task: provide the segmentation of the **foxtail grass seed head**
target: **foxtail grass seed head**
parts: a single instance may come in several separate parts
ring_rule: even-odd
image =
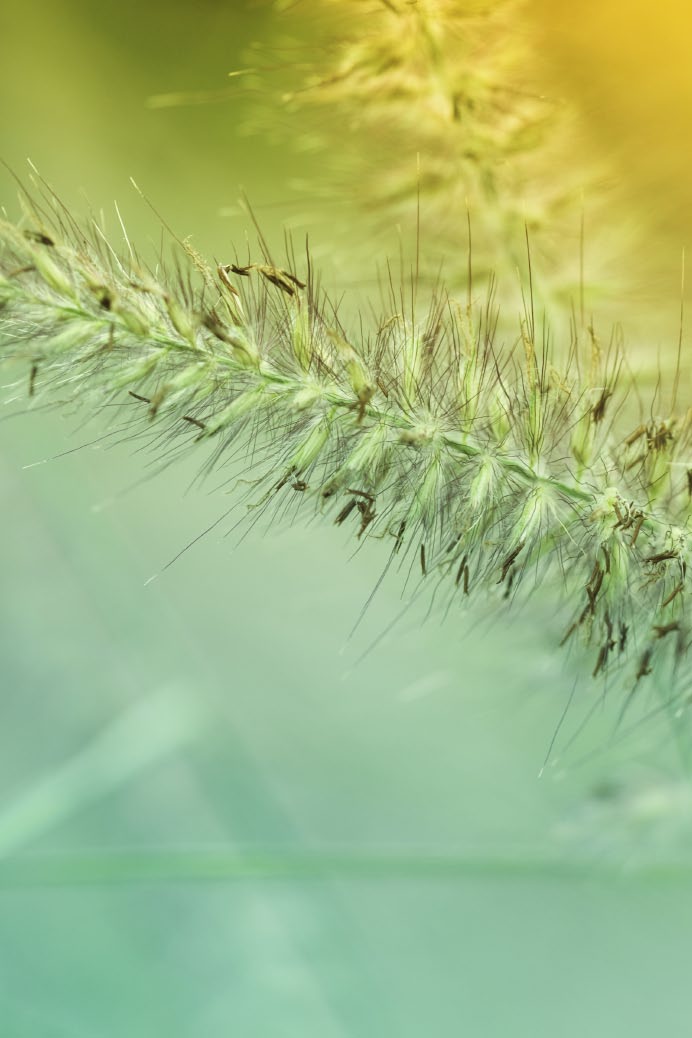
[[[461,602],[480,593],[510,600],[540,583],[550,588],[565,619],[563,644],[585,643],[588,671],[599,677],[620,671],[636,686],[667,658],[678,663],[688,650],[690,622],[687,592],[690,548],[688,529],[692,495],[692,448],[689,416],[640,417],[615,356],[606,367],[579,335],[559,354],[573,359],[560,368],[546,339],[541,346],[524,318],[513,339],[502,341],[489,303],[461,305],[439,290],[421,316],[401,317],[400,308],[342,326],[335,304],[292,264],[281,267],[265,254],[254,265],[207,267],[198,255],[183,257],[174,278],[106,248],[100,230],[90,239],[48,198],[30,208],[21,225],[0,222],[0,363],[11,361],[20,375],[13,392],[36,405],[120,406],[136,437],[153,425],[181,451],[211,447],[207,471],[242,446],[252,447],[254,508],[278,508],[286,496],[360,537],[384,538],[394,555],[412,554],[425,581],[440,579]]]
[[[273,3],[275,34],[252,47],[233,84],[247,83],[248,113],[245,130],[314,157],[321,179],[304,183],[309,200],[325,195],[350,215],[360,206],[368,252],[387,229],[400,227],[407,241],[418,237],[421,281],[432,280],[442,259],[447,282],[458,289],[468,274],[466,249],[458,247],[465,236],[469,211],[473,218],[473,277],[477,286],[499,278],[513,323],[517,267],[525,271],[526,257],[520,245],[524,227],[528,227],[554,325],[570,315],[569,300],[580,295],[582,311],[623,290],[620,273],[632,269],[634,231],[622,212],[615,223],[607,217],[617,200],[610,185],[617,179],[604,156],[598,157],[584,117],[562,97],[552,96],[541,43],[528,0],[303,0]],[[591,245],[587,282],[578,238],[586,211]],[[405,367],[415,378],[416,340],[410,340]],[[350,241],[348,255],[362,265],[357,242]],[[334,236],[337,221],[330,207],[330,230]],[[341,262],[343,277],[352,272]]]

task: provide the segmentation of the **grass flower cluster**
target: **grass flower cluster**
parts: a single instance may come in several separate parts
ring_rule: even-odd
[[[258,260],[209,266],[186,244],[172,277],[146,268],[133,253],[118,257],[98,230],[86,236],[51,195],[49,205],[31,205],[23,224],[0,224],[0,364],[19,374],[14,391],[35,406],[46,403],[95,410],[118,404],[122,432],[148,436],[165,453],[207,446],[205,471],[245,452],[254,509],[310,510],[351,531],[356,540],[375,536],[385,541],[389,564],[405,559],[452,601],[490,594],[509,601],[542,583],[549,584],[564,622],[564,643],[585,642],[592,675],[601,676],[628,667],[633,689],[667,656],[677,662],[687,651],[689,635],[687,596],[692,475],[691,417],[634,416],[617,349],[604,351],[592,330],[575,330],[566,364],[555,366],[546,334],[536,327],[530,283],[524,316],[514,342],[500,342],[492,297],[477,302],[471,284],[462,303],[438,289],[423,307],[414,281],[408,291],[391,281],[380,314],[346,323],[321,289],[309,255],[278,266],[265,250]]]
[[[278,4],[276,43],[262,43],[248,55],[248,89],[257,95],[246,128],[314,156],[320,171],[319,183],[306,182],[308,193],[322,195],[331,188],[333,200],[350,212],[355,205],[369,212],[375,229],[399,227],[413,237],[418,220],[422,220],[427,245],[420,275],[433,284],[442,261],[448,283],[459,286],[465,279],[466,214],[471,211],[474,227],[474,280],[498,278],[509,303],[517,268],[527,273],[522,241],[525,225],[531,230],[533,262],[555,325],[569,309],[569,301],[587,289],[589,306],[614,293],[625,249],[631,257],[632,230],[623,215],[600,236],[601,215],[614,204],[612,174],[587,146],[579,114],[564,100],[547,96],[540,49],[525,0],[300,0]],[[579,240],[585,210],[590,247],[589,280],[584,282]]]

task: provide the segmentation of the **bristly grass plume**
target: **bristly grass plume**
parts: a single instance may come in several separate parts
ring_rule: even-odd
[[[575,330],[564,365],[556,367],[547,332],[537,328],[530,282],[526,289],[527,306],[514,342],[500,342],[493,299],[476,300],[471,283],[462,302],[438,288],[422,306],[415,280],[409,289],[391,280],[378,315],[346,323],[322,289],[308,254],[278,264],[260,243],[259,257],[210,266],[184,242],[172,276],[145,267],[131,246],[126,256],[116,255],[97,225],[86,234],[46,187],[41,198],[26,201],[24,221],[0,224],[0,364],[19,375],[13,393],[35,405],[47,403],[93,410],[116,404],[132,436],[151,435],[168,453],[206,447],[205,470],[246,449],[255,509],[279,508],[289,499],[364,538],[382,538],[390,561],[407,553],[428,580],[439,580],[450,600],[490,594],[510,602],[542,583],[550,587],[565,621],[563,642],[584,641],[593,677],[626,671],[633,691],[666,658],[678,665],[689,646],[688,570],[690,543],[687,527],[692,503],[692,414],[677,417],[674,388],[671,415],[654,415],[654,399],[635,417],[616,342],[604,351],[592,329]]]
[[[249,103],[246,130],[313,156],[320,178],[304,183],[307,196],[330,197],[335,204],[331,227],[358,208],[368,214],[368,251],[378,230],[400,227],[407,241],[413,237],[418,220],[423,220],[425,246],[420,265],[421,280],[435,281],[442,262],[448,283],[458,289],[466,278],[466,219],[470,210],[474,226],[474,280],[497,279],[513,314],[517,267],[527,273],[522,240],[525,225],[531,232],[533,262],[554,327],[569,315],[570,300],[586,293],[586,306],[604,309],[604,298],[615,299],[624,270],[633,271],[633,229],[624,213],[612,218],[615,179],[607,163],[587,141],[582,117],[565,99],[548,96],[539,46],[526,0],[276,0],[275,38],[257,44],[247,56],[249,73],[234,80],[237,89],[245,81]],[[585,281],[579,239],[585,212],[590,246],[589,277]],[[362,267],[357,244],[350,244],[348,256]]]

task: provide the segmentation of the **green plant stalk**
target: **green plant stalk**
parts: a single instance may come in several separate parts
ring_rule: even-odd
[[[580,377],[579,348],[561,373],[534,341],[534,314],[527,314],[516,343],[506,349],[496,343],[490,306],[460,305],[440,292],[421,317],[401,315],[401,297],[366,330],[362,321],[353,335],[343,327],[331,302],[316,289],[308,256],[304,281],[295,270],[278,268],[266,254],[258,264],[208,267],[191,249],[174,279],[147,271],[135,257],[117,257],[99,236],[90,241],[68,218],[33,207],[24,228],[5,221],[0,226],[0,361],[25,365],[17,390],[33,404],[49,402],[98,410],[106,404],[121,403],[133,436],[147,435],[155,423],[181,451],[207,443],[213,451],[205,466],[221,465],[243,444],[252,458],[253,508],[277,508],[291,494],[339,524],[351,524],[356,537],[378,536],[390,543],[390,560],[408,551],[419,559],[422,576],[443,578],[449,594],[463,599],[481,590],[507,599],[548,579],[566,616],[564,641],[580,637],[591,649],[590,671],[597,676],[627,667],[635,688],[665,656],[680,661],[689,647],[689,619],[686,601],[692,461],[688,419],[650,419],[624,435],[614,422],[626,394],[613,363],[606,371],[592,342],[589,379]]]

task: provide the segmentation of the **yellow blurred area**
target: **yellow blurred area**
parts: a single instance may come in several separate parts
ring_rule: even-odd
[[[692,36],[692,5],[684,0],[584,0],[577,4],[547,0],[527,0],[540,55],[539,76],[547,93],[555,93],[576,107],[580,120],[580,138],[574,141],[576,164],[592,153],[606,168],[617,204],[606,211],[607,233],[614,241],[627,224],[631,242],[613,274],[614,281],[623,271],[630,287],[620,294],[611,317],[623,324],[628,359],[644,383],[652,385],[662,371],[664,385],[670,381],[680,333],[681,280],[686,252],[688,271],[692,233],[692,197],[690,171],[692,160],[692,62],[689,55]],[[689,340],[684,317],[681,355],[683,402],[691,384]],[[690,274],[685,278],[684,301],[688,313],[690,304]],[[587,208],[586,239],[587,277],[589,266],[589,225]],[[602,334],[608,325],[600,322]]]
[[[584,0],[577,4],[539,0],[531,0],[531,9],[540,32],[542,55],[556,88],[576,101],[593,133],[594,145],[615,162],[622,188],[632,204],[640,204],[668,239],[655,245],[670,251],[674,266],[679,258],[679,248],[689,242],[692,230],[692,193],[690,189],[690,167],[692,160],[692,62],[689,57],[692,34],[692,6],[684,0],[662,0],[654,4],[645,0]]]

